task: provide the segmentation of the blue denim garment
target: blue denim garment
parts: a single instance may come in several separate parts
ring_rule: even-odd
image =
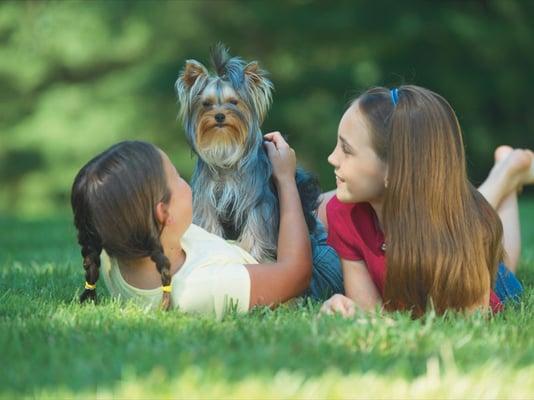
[[[503,263],[500,263],[498,269],[496,278],[494,291],[503,304],[509,301],[517,302],[524,290],[521,284],[517,278],[514,273],[507,269]]]
[[[312,251],[313,263],[312,279],[309,287],[304,294],[315,300],[325,300],[337,293],[344,293],[343,278],[340,260],[335,250],[326,243],[327,239],[327,233],[320,221],[317,221],[317,228],[310,237]]]

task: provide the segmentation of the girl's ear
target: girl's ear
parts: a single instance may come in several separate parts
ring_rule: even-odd
[[[388,170],[386,166],[386,169],[384,179],[384,187],[387,188],[388,188]]]
[[[156,214],[156,218],[161,225],[161,226],[165,226],[167,223],[169,219],[169,214],[168,205],[162,202],[158,202],[160,203],[157,203],[155,212]]]

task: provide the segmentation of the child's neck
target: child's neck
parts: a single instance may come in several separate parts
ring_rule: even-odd
[[[140,289],[153,289],[162,286],[161,276],[152,260],[148,256],[134,260],[122,261],[118,261],[119,268],[122,276],[128,284]],[[171,277],[180,269],[184,263],[186,258],[186,254],[180,244],[179,244],[172,247],[164,245],[164,252],[170,262],[170,271]]]
[[[372,201],[368,203],[372,206],[372,207],[376,215],[378,222],[379,227],[382,232],[384,232],[383,228],[382,219],[382,212],[383,202],[381,198],[380,200]]]

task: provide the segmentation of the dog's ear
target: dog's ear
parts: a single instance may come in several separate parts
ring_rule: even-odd
[[[260,121],[262,121],[271,103],[271,94],[273,87],[272,83],[267,77],[267,72],[260,68],[259,64],[255,61],[253,61],[244,66],[244,77],[251,92]]]
[[[185,118],[191,105],[191,90],[196,82],[200,79],[206,80],[208,75],[206,68],[200,63],[194,60],[187,60],[183,69],[175,84],[175,88],[180,106],[180,111],[179,115],[183,120]]]
[[[252,84],[257,85],[261,83],[261,80],[265,73],[260,67],[257,61],[253,61],[249,63],[244,67],[244,72],[245,76],[249,81]]]
[[[192,87],[198,78],[204,75],[207,75],[207,70],[202,64],[195,60],[186,60],[185,66],[178,79],[177,83],[178,85],[178,81],[181,81],[185,88],[188,90]]]

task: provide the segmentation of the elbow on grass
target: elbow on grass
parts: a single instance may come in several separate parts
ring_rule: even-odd
[[[300,265],[300,270],[303,272],[299,274],[298,285],[298,290],[299,294],[303,293],[309,286],[311,281],[312,275],[312,265],[311,258],[309,261]]]

